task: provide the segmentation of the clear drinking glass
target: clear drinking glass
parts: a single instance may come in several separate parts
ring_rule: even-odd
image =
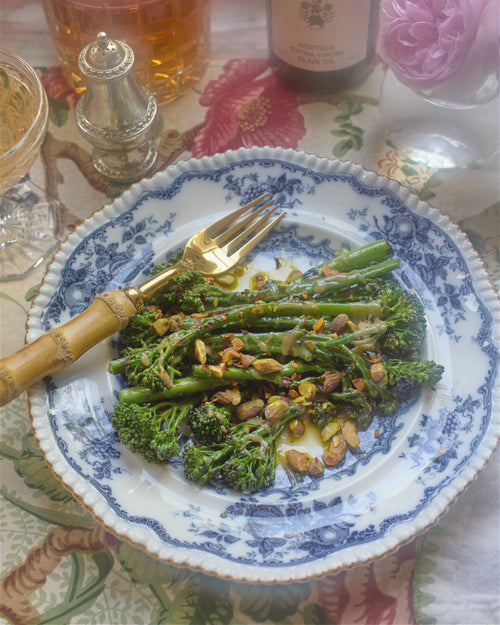
[[[23,59],[7,50],[0,49],[0,280],[21,278],[43,261],[59,242],[59,207],[57,202],[46,197],[44,191],[29,180],[26,175],[38,156],[46,132],[48,117],[48,106],[46,94],[34,69]]]
[[[414,160],[432,167],[442,168],[465,167],[481,163],[498,156],[499,138],[500,32],[500,5],[497,0],[424,0],[417,2],[410,0],[381,0],[379,51],[388,68],[381,90],[380,109],[388,135],[397,148]]]

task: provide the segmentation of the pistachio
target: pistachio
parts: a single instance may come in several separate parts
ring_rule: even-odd
[[[266,281],[266,280],[265,276],[259,273],[254,276],[254,284],[255,288],[259,289],[263,287]]]
[[[224,363],[220,363],[218,366],[212,365],[209,368],[210,372],[215,376],[219,378],[222,378],[225,370],[225,365]]]
[[[170,319],[168,318],[162,317],[158,319],[157,319],[152,325],[154,329],[159,336],[163,336],[164,334],[170,330]]]
[[[274,396],[267,404],[265,408],[265,417],[267,421],[272,422],[280,420],[284,416],[288,409],[288,403],[285,398],[278,396],[279,397]]]
[[[293,469],[298,472],[303,473],[307,472],[311,459],[307,454],[294,449],[286,451],[286,460],[289,466]]]
[[[322,274],[327,277],[331,277],[339,274],[338,270],[329,266],[329,265],[325,263],[322,267]]]
[[[349,318],[347,314],[341,313],[334,318],[331,323],[329,329],[330,333],[336,333],[344,329],[348,322]]]
[[[231,366],[236,363],[239,363],[241,359],[241,354],[238,350],[237,352],[233,347],[229,347],[218,353],[220,357],[222,362],[224,362],[227,366]]]
[[[262,359],[254,360],[252,365],[257,372],[265,374],[270,373],[277,372],[281,370],[282,366],[279,362],[274,359],[270,358],[264,358]]]
[[[383,362],[378,362],[371,365],[370,369],[370,373],[372,378],[375,382],[383,384],[387,382],[387,374]]]
[[[255,360],[255,356],[253,356],[249,354],[242,354],[241,359],[241,364],[243,368],[249,368]]]
[[[356,378],[352,380],[353,387],[354,386],[358,391],[362,392],[365,388],[366,384],[365,385],[365,380],[362,378]]]
[[[307,399],[313,399],[316,393],[317,389],[313,383],[306,380],[302,380],[298,386],[298,391],[300,395]]]
[[[234,338],[233,338],[231,342],[232,346],[235,351],[239,352],[243,349],[245,344],[244,343],[242,340],[236,337]]]
[[[315,333],[323,333],[325,326],[325,321],[323,317],[319,318],[321,319],[316,320],[314,324],[313,325],[313,329]]]
[[[323,456],[323,461],[326,465],[330,467],[335,466],[341,462],[344,458],[346,453],[347,444],[343,436],[336,434],[332,439],[328,448],[325,452]]]
[[[299,419],[294,419],[289,423],[288,428],[293,437],[298,438],[302,437],[305,433],[306,427],[303,421]]]
[[[341,378],[342,377],[340,373],[334,372],[336,373],[326,373],[323,377],[324,381],[322,391],[326,393],[329,393],[335,390],[340,382]]]
[[[351,421],[346,421],[342,427],[342,435],[345,439],[347,443],[350,447],[356,447],[360,444],[360,440],[358,436],[357,431],[355,424]]]
[[[248,420],[258,415],[262,410],[264,406],[264,403],[262,399],[255,399],[243,403],[236,407],[235,413],[237,418],[242,421]]]
[[[224,390],[217,391],[215,395],[214,402],[215,403],[223,405],[230,405],[236,406],[240,404],[241,400],[241,395],[238,387],[236,385],[235,387]]]
[[[200,364],[205,364],[207,359],[206,348],[205,344],[204,343],[201,339],[196,339],[194,348],[195,356]]]
[[[336,421],[332,421],[322,429],[320,434],[321,438],[325,442],[329,440],[335,435],[339,433],[341,428],[339,423]]]
[[[312,477],[317,477],[321,476],[324,472],[324,467],[320,459],[316,457],[311,460],[307,470],[308,474]]]

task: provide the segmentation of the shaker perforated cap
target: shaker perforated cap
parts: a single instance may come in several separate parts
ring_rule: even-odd
[[[81,72],[87,77],[96,80],[108,80],[120,77],[129,72],[134,63],[134,54],[132,48],[124,42],[109,38],[105,32],[101,32],[97,35],[97,39],[84,48],[81,52],[78,59],[78,64]]]

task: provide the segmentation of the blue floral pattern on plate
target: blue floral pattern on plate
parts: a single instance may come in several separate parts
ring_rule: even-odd
[[[380,556],[434,523],[483,466],[497,442],[498,430],[494,409],[498,383],[498,304],[478,258],[459,229],[398,185],[353,165],[280,149],[254,148],[181,163],[135,186],[84,223],[68,239],[52,263],[29,317],[29,339],[85,310],[97,293],[141,280],[153,266],[181,246],[188,236],[214,219],[216,214],[268,190],[287,210],[287,218],[248,259],[250,265],[268,271],[287,262],[304,270],[325,260],[343,245],[355,246],[372,239],[385,237],[403,262],[398,277],[419,294],[426,307],[429,329],[425,348],[427,356],[445,365],[445,377],[434,393],[428,393],[390,419],[377,419],[361,437],[360,452],[350,454],[344,464],[320,478],[292,482],[279,466],[275,485],[250,497],[222,490],[198,488],[185,482],[179,461],[167,467],[149,466],[120,446],[108,418],[120,383],[106,372],[106,363],[113,353],[113,340],[95,347],[69,370],[40,384],[31,392],[33,426],[48,461],[64,482],[109,529],[163,558],[225,577],[247,580],[286,581],[305,578]]]

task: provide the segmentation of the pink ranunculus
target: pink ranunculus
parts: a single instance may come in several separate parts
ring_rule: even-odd
[[[483,72],[498,72],[498,23],[493,22],[498,15],[498,0],[382,0],[380,19],[380,54],[400,82],[413,89],[430,90],[442,84],[456,74],[465,66],[471,64],[470,56],[473,55],[473,64]]]

